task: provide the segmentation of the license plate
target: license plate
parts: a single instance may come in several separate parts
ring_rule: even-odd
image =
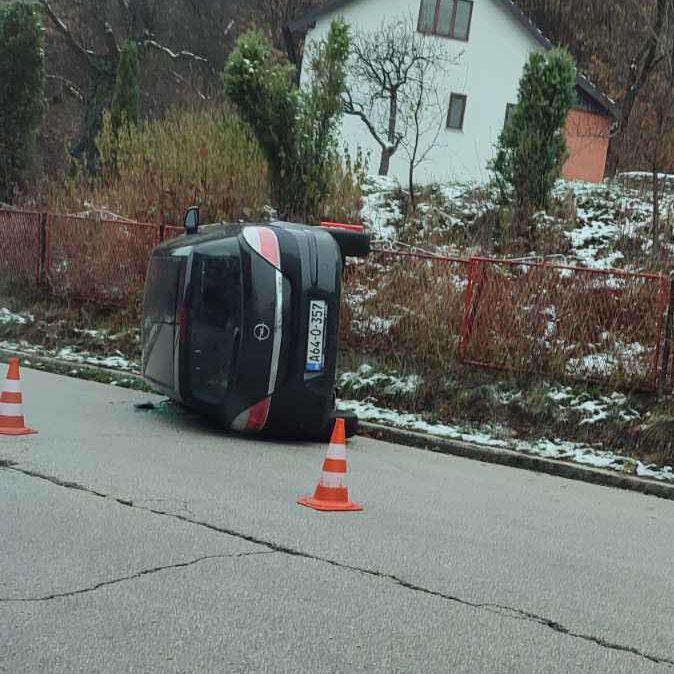
[[[325,328],[327,320],[327,305],[325,301],[311,300],[309,310],[309,322],[306,365],[306,370],[310,372],[322,372],[324,369],[324,346]]]

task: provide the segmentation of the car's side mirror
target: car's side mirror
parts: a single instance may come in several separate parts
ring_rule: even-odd
[[[200,223],[200,212],[198,206],[193,206],[188,209],[185,215],[184,222],[184,226],[187,234],[189,235],[196,234],[198,231]]]

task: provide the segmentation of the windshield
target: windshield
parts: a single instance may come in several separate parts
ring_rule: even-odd
[[[238,244],[235,240],[224,245],[220,242],[213,254],[195,253],[191,275],[191,310],[189,350],[191,363],[190,372],[193,395],[209,404],[219,404],[224,400],[236,361],[242,316],[242,299],[241,266]]]

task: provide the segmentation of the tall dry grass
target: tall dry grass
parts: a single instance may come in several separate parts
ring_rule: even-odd
[[[180,222],[185,209],[192,204],[200,205],[205,220],[249,219],[261,216],[269,197],[266,164],[250,131],[229,107],[216,106],[197,109],[171,109],[165,118],[146,122],[115,137],[107,120],[98,141],[102,164],[102,175],[92,178],[80,171],[53,181],[46,188],[46,205],[52,212],[77,212],[93,209],[105,210],[139,221],[171,223]]]

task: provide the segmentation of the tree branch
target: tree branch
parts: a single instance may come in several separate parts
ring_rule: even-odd
[[[351,95],[347,90],[346,95],[347,97],[344,102],[344,110],[345,114],[359,117],[364,122],[374,139],[380,146],[382,149],[386,149],[387,143],[382,140],[373,124],[362,110],[357,109]]]
[[[71,81],[61,76],[46,74],[46,79],[58,82],[63,86],[64,90],[83,103],[85,102],[85,98],[83,92]]]
[[[171,70],[170,72],[173,76],[177,82],[184,84],[192,89],[201,100],[206,101],[210,98],[202,92],[190,81],[186,78],[181,75],[175,70]]]
[[[186,60],[202,64],[206,66],[212,74],[214,71],[208,59],[204,57],[185,50],[178,52],[173,52],[172,50],[152,39],[146,39],[142,44],[142,46],[158,51],[175,61]]]
[[[66,40],[71,49],[82,58],[84,59],[89,67],[93,67],[92,57],[96,54],[90,50],[84,48],[82,44],[77,41],[68,27],[56,13],[48,0],[39,0],[39,1],[55,28]]]

